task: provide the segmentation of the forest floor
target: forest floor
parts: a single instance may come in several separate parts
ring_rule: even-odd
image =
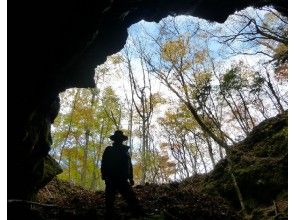
[[[181,186],[180,182],[162,185],[148,184],[143,186],[139,185],[135,186],[134,190],[147,216],[139,219],[240,219],[235,209],[230,206],[225,200],[220,197],[210,196],[200,192],[196,188],[191,185]],[[48,204],[46,206],[35,204],[34,208],[41,218],[46,219],[103,219],[105,211],[104,198],[104,191],[99,191],[95,192],[83,189],[82,187],[76,186],[65,181],[54,179],[43,189],[38,193],[37,201],[41,204]],[[114,211],[115,219],[135,219],[129,211],[127,205],[123,199],[118,195],[116,199],[116,206]]]

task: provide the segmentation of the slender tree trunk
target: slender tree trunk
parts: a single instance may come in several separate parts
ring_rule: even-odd
[[[266,71],[267,77],[268,78],[267,85],[275,99],[277,103],[279,112],[281,113],[284,112],[284,109],[280,101],[280,99],[277,94],[275,90],[274,89],[273,84],[271,82],[270,77],[268,71]]]
[[[243,96],[239,90],[238,92],[240,97],[242,101],[243,105],[245,109],[245,120],[247,121],[246,117],[246,113],[247,113],[250,120],[251,124],[252,127],[250,128],[254,127],[255,125],[254,121],[247,106],[247,104]]]
[[[130,155],[132,158],[133,146],[133,142],[132,144],[133,136],[133,103],[131,103],[130,110],[129,118],[128,129],[130,133],[129,134],[129,141],[130,151]],[[132,95],[132,101],[133,99],[133,93]]]
[[[205,136],[206,141],[207,143],[209,155],[214,169],[216,162],[215,164],[214,154],[213,156],[213,151],[212,147],[211,140],[209,140],[209,137]]]
[[[143,121],[142,128],[142,152],[141,157],[142,163],[141,161],[142,165],[141,182],[141,184],[144,184],[146,180],[146,136],[145,134],[146,130],[145,121],[143,118],[142,123]]]
[[[185,149],[185,145],[184,141],[185,142],[184,138],[180,138],[182,139],[182,144],[181,142],[182,148],[182,152],[180,152],[182,164],[185,172],[186,173],[186,177],[189,177],[190,175],[187,163],[187,161]]]
[[[90,132],[90,128],[86,127],[88,126],[86,124],[85,135],[85,144],[84,148],[83,163],[81,173],[81,184],[82,186],[86,186],[87,173],[88,163],[89,144]],[[91,101],[91,110],[92,110],[94,105],[96,94],[96,93],[93,88],[93,90],[91,90],[92,94]]]
[[[99,161],[101,161],[102,149],[102,148],[104,141],[103,135],[104,131],[104,122],[103,120],[100,128],[100,132],[99,136],[100,138],[98,146],[97,145],[95,156],[93,160],[93,165],[95,168],[92,173],[92,181],[91,188],[92,190],[96,190],[98,188],[102,185],[101,183],[101,179],[99,173],[100,175],[100,170],[98,170],[98,176],[97,174],[97,170],[99,166]]]
[[[68,180],[71,181],[71,158],[69,155],[68,162]]]
[[[81,174],[81,185],[84,186],[86,185],[87,170],[88,160],[88,156],[89,140],[90,130],[88,129],[86,129],[85,136],[85,143],[84,150],[82,167]]]
[[[196,110],[191,104],[186,102],[187,103],[185,103],[188,108],[192,114],[197,123],[200,125],[201,129],[205,132],[217,143],[221,146],[225,148],[229,147],[228,146],[227,143],[219,138],[207,127],[198,114]]]
[[[263,103],[263,100],[261,99],[259,93],[257,96],[257,102],[259,102],[259,104],[261,107],[261,109],[258,109],[261,114],[263,115],[264,119],[268,119],[270,117],[267,116],[266,109]]]
[[[219,150],[220,158],[223,159],[224,159],[222,148],[223,147],[219,146]]]
[[[205,172],[206,173],[208,173],[206,164],[203,156],[202,152],[198,149],[201,161],[203,165]]]
[[[195,146],[196,150],[199,154],[201,162],[203,165],[205,172],[206,173],[208,172],[206,164],[202,153],[199,148],[197,141],[197,137],[195,133],[191,133],[193,134]],[[197,157],[196,160],[197,162]]]
[[[246,118],[244,121],[244,119],[238,108],[238,106],[233,97],[229,92],[228,94],[230,97],[236,110],[234,111],[233,107],[231,107],[231,105],[228,100],[227,102],[230,107],[232,112],[239,123],[240,126],[247,136],[249,134],[250,130],[250,126],[248,124]]]
[[[97,180],[96,173],[96,169],[93,169],[91,181],[90,188],[92,190],[96,190],[97,186]]]
[[[70,133],[71,133],[73,118],[73,113],[74,115],[75,108],[79,94],[80,90],[78,89],[74,97],[74,98],[71,110],[70,117],[70,121],[68,127],[68,128],[65,139],[64,138],[63,144],[60,151],[60,156],[58,162],[59,163],[60,163],[63,155],[63,151],[66,145],[67,141],[68,138]]]
[[[188,148],[188,150],[187,148],[188,152],[189,160],[191,161],[191,165],[193,172],[193,174],[196,174],[197,172],[197,155],[196,155],[192,152],[191,152],[192,150]],[[197,147],[196,145],[195,148]]]

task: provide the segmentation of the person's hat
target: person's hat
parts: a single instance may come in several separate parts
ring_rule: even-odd
[[[122,131],[118,130],[114,132],[114,134],[109,137],[112,141],[119,140],[125,141],[128,140],[128,137],[124,135]]]

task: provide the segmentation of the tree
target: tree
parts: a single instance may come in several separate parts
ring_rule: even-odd
[[[118,98],[110,87],[108,87],[101,93],[96,89],[82,89],[74,90],[75,92],[68,90],[63,98],[70,101],[64,103],[65,105],[62,110],[64,112],[57,117],[58,129],[54,130],[53,132],[55,139],[54,144],[55,152],[60,149],[59,157],[60,163],[63,167],[67,175],[61,175],[61,177],[67,179],[87,188],[96,189],[103,186],[100,180],[100,173],[99,168],[103,150],[105,146],[107,138],[120,123],[120,118],[122,117],[120,104]],[[57,137],[63,138],[63,141],[58,141]],[[110,117],[111,113],[114,117]],[[76,174],[80,175],[78,178]]]
[[[129,82],[131,90],[131,95],[132,105],[135,108],[136,112],[140,119],[140,123],[141,153],[141,166],[142,170],[141,175],[141,184],[145,183],[148,171],[148,165],[150,161],[151,154],[150,145],[150,128],[152,116],[155,107],[163,101],[158,93],[152,93],[152,85],[150,71],[146,67],[142,56],[139,56],[140,68],[140,73],[141,75],[139,80],[138,74],[135,73],[134,70],[131,59],[132,59],[130,51],[125,47],[123,60],[124,60],[127,72],[129,78]],[[136,47],[138,55],[143,53],[143,46],[139,44]]]

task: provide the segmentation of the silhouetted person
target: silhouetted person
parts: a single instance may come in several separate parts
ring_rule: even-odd
[[[114,202],[116,193],[119,192],[128,203],[134,215],[141,215],[141,210],[138,201],[133,191],[131,186],[135,185],[134,184],[133,177],[133,169],[130,156],[128,152],[130,147],[122,144],[129,138],[124,135],[122,131],[118,130],[114,134],[109,137],[113,142],[112,146],[108,146],[105,150],[103,154],[101,167],[102,179],[105,180],[106,187],[105,191],[106,217],[111,218],[114,207]]]

